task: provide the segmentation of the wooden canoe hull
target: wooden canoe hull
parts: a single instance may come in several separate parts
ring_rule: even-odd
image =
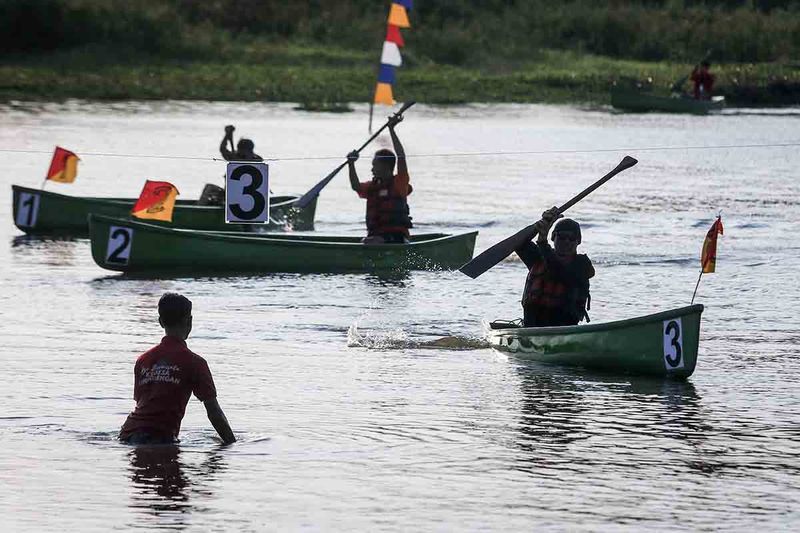
[[[12,185],[14,222],[19,229],[28,234],[78,236],[87,236],[89,230],[87,217],[91,213],[120,218],[128,218],[136,199],[78,197]],[[303,210],[294,209],[292,204],[299,197],[293,196],[272,196],[271,201],[270,216],[275,222],[268,225],[248,225],[226,224],[224,220],[224,206],[199,206],[195,200],[179,200],[174,209],[172,223],[151,222],[157,225],[164,225],[197,230],[228,230],[251,231],[257,228],[265,228],[275,231],[290,229],[300,231],[314,230],[316,199]]]
[[[641,317],[612,322],[560,327],[526,328],[511,328],[486,326],[488,341],[497,349],[513,353],[522,358],[543,362],[600,370],[640,375],[683,378],[690,376],[694,372],[697,360],[702,305],[693,305]]]
[[[655,95],[631,89],[614,87],[611,91],[611,103],[614,108],[628,111],[641,112],[654,111],[672,113],[705,114],[723,109],[725,104],[724,97],[714,97],[710,100],[700,100],[684,97],[671,97]]]
[[[171,228],[92,214],[89,222],[92,256],[101,268],[123,272],[136,273],[182,272],[191,273],[225,272],[234,273],[301,272],[359,272],[456,269],[472,258],[477,232],[456,235],[434,234],[413,236],[410,244],[360,244],[360,237],[347,237],[227,232],[209,232]]]

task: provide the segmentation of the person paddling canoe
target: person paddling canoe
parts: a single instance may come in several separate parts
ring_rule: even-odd
[[[225,126],[225,134],[220,144],[220,153],[226,161],[263,161],[263,158],[254,152],[254,143],[251,139],[240,138],[236,146],[236,150],[233,150],[233,133],[235,128],[232,124]],[[228,144],[230,144],[231,149],[228,149]]]
[[[259,162],[264,161],[262,157],[254,152],[254,143],[251,139],[240,138],[234,150],[233,132],[236,130],[232,124],[225,127],[225,134],[220,144],[220,152],[223,158],[227,161],[252,161]],[[224,188],[213,184],[205,184],[197,204],[202,205],[224,205],[225,193]]]
[[[690,80],[692,81],[694,86],[693,91],[694,98],[700,100],[710,100],[715,80],[715,76],[710,73],[710,62],[704,59],[698,67],[695,67],[690,76]]]
[[[207,363],[203,358],[188,349],[185,341],[192,329],[192,303],[185,297],[175,293],[165,293],[158,302],[159,322],[166,332],[160,343],[143,354],[137,359],[134,369],[134,399],[136,403],[134,411],[129,414],[119,434],[119,440],[131,444],[166,444],[176,442],[188,402],[192,393],[204,403],[208,418],[224,443],[229,444],[236,440],[228,422],[217,400],[217,394],[213,379]]]
[[[588,322],[589,294],[589,279],[594,276],[595,270],[588,256],[576,252],[577,247],[581,242],[581,232],[580,225],[572,219],[561,219],[555,224],[552,237],[554,247],[550,246],[547,240],[549,231],[554,222],[561,217],[556,206],[542,213],[542,219],[531,226],[531,240],[527,240],[515,250],[529,269],[522,298],[524,327],[534,327],[576,325],[585,318]],[[536,243],[532,242],[533,237],[537,237]]]
[[[407,197],[413,190],[409,182],[409,177],[404,149],[395,131],[395,126],[404,119],[402,115],[394,115],[388,119],[388,126],[394,150],[382,149],[375,152],[372,163],[373,180],[360,183],[355,167],[359,155],[358,151],[351,151],[347,157],[351,187],[360,197],[367,200],[366,213],[367,237],[362,241],[367,244],[384,243],[407,243],[409,238],[409,229],[412,225]],[[395,162],[397,166],[397,174],[394,174]]]

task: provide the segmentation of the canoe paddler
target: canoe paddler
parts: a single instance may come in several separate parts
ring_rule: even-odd
[[[167,444],[177,442],[181,424],[189,400],[192,394],[204,403],[209,420],[225,444],[236,442],[232,430],[217,400],[217,394],[213,379],[207,363],[203,358],[188,349],[185,341],[192,329],[192,303],[185,297],[175,293],[165,293],[158,302],[159,324],[166,330],[160,344],[143,353],[137,360],[134,369],[134,399],[136,403],[134,411],[130,413],[119,434],[119,440],[131,444]]]
[[[553,247],[549,245],[547,238],[551,227],[555,221],[561,217],[556,206],[542,213],[542,219],[531,226],[531,238],[515,251],[529,269],[525,285],[522,301],[525,327],[561,326],[578,324],[584,318],[588,321],[587,311],[590,302],[589,281],[594,275],[595,271],[589,258],[584,254],[577,254],[576,248],[581,242],[581,232],[580,225],[572,219],[561,219],[555,224],[552,235]],[[536,236],[536,242],[531,241]]]
[[[694,98],[700,100],[707,100],[711,99],[715,79],[714,75],[710,73],[710,62],[707,60],[703,60],[698,67],[694,68],[690,76],[690,80],[692,81],[694,86],[693,91]]]
[[[389,117],[388,126],[394,150],[383,149],[376,151],[372,161],[372,180],[360,183],[355,167],[355,163],[359,156],[358,151],[352,151],[347,155],[351,187],[359,196],[367,200],[366,215],[367,237],[362,241],[369,244],[382,243],[406,243],[409,239],[409,230],[412,226],[407,196],[412,193],[404,149],[395,131],[395,126],[404,119],[402,115]],[[393,172],[397,164],[397,175]]]
[[[220,144],[220,153],[226,161],[263,161],[263,158],[254,152],[254,142],[246,138],[240,138],[236,145],[236,149],[232,150],[234,145],[233,138],[233,133],[235,128],[232,124],[225,126],[225,134]],[[230,144],[231,149],[228,149],[228,144]]]

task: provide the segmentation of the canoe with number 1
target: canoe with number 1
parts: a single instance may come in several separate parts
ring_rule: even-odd
[[[455,235],[437,233],[414,235],[408,244],[362,244],[359,237],[201,231],[171,228],[142,222],[90,214],[89,223],[92,257],[100,267],[111,270],[134,273],[180,272],[185,273],[225,272],[237,273],[296,272],[364,272],[402,270],[428,270],[455,269],[472,258],[477,231]]]
[[[121,218],[128,217],[136,199],[129,198],[79,197],[13,185],[13,212],[15,225],[27,234],[52,234],[70,236],[84,236],[88,234],[87,216],[91,213]],[[173,221],[169,223],[153,222],[188,229],[228,231],[232,230],[247,231],[253,226],[225,224],[224,206],[218,205],[200,205],[194,200],[178,200],[173,211]],[[301,231],[313,230],[316,205],[316,197],[303,209],[294,206],[297,196],[273,196],[270,200],[270,216],[272,220],[267,229],[273,230],[290,229]]]
[[[702,305],[697,304],[640,317],[610,322],[558,327],[519,327],[507,322],[493,322],[485,325],[487,338],[492,345],[499,350],[512,353],[521,358],[548,363],[629,374],[682,378],[690,376],[694,371],[697,360]]]

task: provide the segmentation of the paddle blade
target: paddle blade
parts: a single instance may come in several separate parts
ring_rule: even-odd
[[[494,245],[480,254],[458,269],[458,270],[473,279],[476,278],[506,258],[524,242],[526,236],[524,231],[516,234]]]

